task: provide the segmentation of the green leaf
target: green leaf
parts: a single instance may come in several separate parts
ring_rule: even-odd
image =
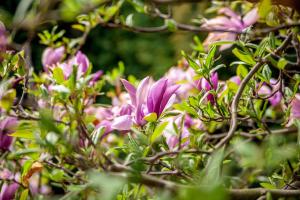
[[[16,96],[16,91],[13,89],[11,89],[9,90],[3,93],[5,94],[1,97],[0,102],[0,108],[2,108],[6,110],[9,110],[13,104],[14,100]]]
[[[59,84],[63,83],[64,81],[64,77],[63,70],[59,67],[55,67],[53,71],[53,77],[55,81]]]
[[[260,4],[259,3],[259,7],[258,12],[260,17],[262,18],[266,18],[266,17],[270,12],[272,8],[272,1],[270,0],[262,0]]]
[[[224,148],[220,148],[222,149],[217,150],[209,159],[207,164],[203,172],[204,173],[203,175],[202,184],[212,186],[218,185],[220,183],[221,175],[221,170],[223,161],[224,153]]]
[[[30,190],[26,189],[24,190],[23,190],[20,196],[20,200],[27,200],[29,191]]]
[[[144,121],[145,120],[148,122],[155,122],[157,119],[157,115],[154,111],[153,113],[150,113],[144,117]]]
[[[115,176],[111,176],[104,173],[100,173],[96,171],[93,171],[88,174],[88,182],[91,187],[96,193],[95,199],[99,199],[108,200],[116,199],[116,197],[126,182],[123,178]]]
[[[268,82],[269,82],[271,78],[272,74],[272,72],[269,66],[267,65],[265,65],[262,71],[262,75],[267,83]]]
[[[151,134],[150,142],[152,143],[161,135],[165,128],[168,124],[167,120],[166,122],[164,122],[158,125],[155,129],[152,135]]]
[[[232,49],[234,50],[232,51],[234,55],[242,61],[243,61],[248,64],[251,65],[255,65],[256,63],[254,59],[253,60],[252,56],[244,52],[239,50],[240,49],[234,48],[236,49]]]
[[[211,64],[212,66],[213,60],[213,59],[215,55],[217,49],[216,46],[212,46],[209,51],[207,56],[205,64],[206,64],[206,66],[210,68]]]
[[[63,180],[64,178],[64,174],[65,174],[63,170],[55,169],[54,169],[51,174],[50,177],[50,179],[56,182],[59,182]]]
[[[68,88],[63,85],[53,85],[51,88],[52,91],[56,91],[56,92],[65,94],[69,94],[70,92],[69,88]]]
[[[74,29],[84,32],[85,30],[85,26],[84,26],[81,24],[73,24],[72,27]]]
[[[264,183],[260,183],[260,184],[263,188],[270,189],[275,189],[277,188],[273,185],[267,182],[262,182]]]
[[[40,118],[41,118],[39,122],[41,128],[46,129],[48,131],[52,131],[56,133],[59,133],[60,135],[61,131],[60,130],[55,123],[53,118],[51,112],[47,110],[41,110],[40,113]]]
[[[95,129],[92,133],[92,138],[91,138],[94,144],[96,145],[99,141],[100,136],[101,136],[103,135],[105,131],[105,127],[103,126],[98,127],[100,128]]]
[[[10,136],[15,137],[23,138],[28,139],[34,139],[34,133],[36,130],[37,126],[36,122],[30,121],[20,121],[16,131],[14,133],[10,134]]]
[[[280,58],[280,59],[277,64],[277,67],[280,69],[284,69],[285,67],[288,63],[288,61],[284,58]]]
[[[177,27],[175,20],[171,19],[166,19],[165,22],[166,26],[167,24],[168,30],[173,32],[176,31]]]
[[[133,14],[129,14],[126,18],[125,24],[130,27],[134,26],[133,25]]]
[[[238,65],[237,70],[236,72],[238,76],[242,78],[246,77],[248,73],[248,69],[243,65]]]

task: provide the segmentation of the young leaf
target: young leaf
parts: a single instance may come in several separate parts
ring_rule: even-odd
[[[236,49],[232,49],[234,50],[232,51],[234,55],[242,61],[243,61],[248,64],[251,65],[255,65],[256,63],[254,59],[253,60],[252,56],[246,53],[239,50],[240,49],[234,48]]]
[[[151,134],[150,142],[153,143],[162,133],[165,128],[168,124],[167,120],[166,122],[164,122],[158,125],[155,129],[152,135]]]

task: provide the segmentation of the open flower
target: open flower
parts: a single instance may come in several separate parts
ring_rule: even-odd
[[[74,67],[77,67],[77,79],[84,75],[87,70],[89,66],[89,61],[86,55],[84,54],[80,51],[78,51],[75,56],[70,59],[67,61],[63,63],[58,65],[58,67],[61,67],[63,71],[66,80],[67,79],[68,79],[72,73],[74,69]]]
[[[176,92],[177,96],[181,99],[184,99],[188,97],[190,92],[195,88],[195,83],[194,78],[196,75],[194,71],[191,67],[189,67],[186,69],[185,69],[182,67],[173,67],[169,69],[169,70],[165,75],[165,76],[172,84],[176,84],[181,86],[180,87]]]
[[[0,150],[9,150],[10,147],[12,143],[13,139],[9,134],[13,133],[16,127],[17,123],[17,119],[13,117],[8,117],[0,121]]]
[[[178,85],[171,85],[168,83],[168,79],[164,78],[162,78],[152,85],[148,93],[147,102],[148,113],[156,113],[157,117],[159,117],[169,102],[170,100],[170,103],[173,103],[175,99],[175,93],[179,87]]]
[[[58,67],[62,69],[64,76],[65,79],[68,79],[71,75],[74,69],[75,66],[77,70],[77,79],[78,79],[84,75],[88,69],[89,65],[89,61],[86,55],[79,51],[74,56],[62,63],[59,62],[63,60],[65,49],[64,47],[60,47],[55,49],[48,47],[44,52],[42,57],[42,61],[44,68],[44,72],[49,72],[49,68],[50,69],[50,73],[54,68]],[[98,71],[93,76],[91,81],[94,81],[98,79],[102,75],[102,71]]]
[[[44,69],[44,71],[48,72],[48,68],[52,66],[57,64],[63,59],[65,51],[65,49],[62,45],[62,47],[54,48],[49,47],[45,49],[42,55],[42,62]]]
[[[207,21],[201,27],[209,29],[213,31],[214,29],[234,31],[232,32],[210,32],[205,41],[204,42],[204,46],[208,47],[211,44],[217,41],[234,41],[236,38],[238,33],[241,33],[243,30],[252,25],[257,21],[259,17],[257,8],[255,8],[248,12],[243,18],[237,14],[229,8],[223,8],[219,10],[218,14],[223,15]],[[223,50],[230,47],[231,46],[230,44],[226,44],[221,46],[220,50]]]
[[[162,113],[168,106],[168,105],[172,104],[175,99],[176,91],[180,86],[170,84],[168,79],[163,78],[154,83],[150,86],[150,78],[146,76],[140,83],[136,89],[131,83],[126,80],[121,80],[130,97],[132,110],[131,114],[128,113],[114,119],[112,126],[114,129],[121,130],[130,130],[131,126],[134,124],[141,126],[146,123],[144,117],[149,114],[155,114],[157,119]]]

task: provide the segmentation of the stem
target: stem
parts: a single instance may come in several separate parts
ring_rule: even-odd
[[[238,124],[237,116],[238,114],[238,105],[241,97],[244,91],[244,90],[248,83],[256,73],[267,61],[267,60],[271,54],[271,52],[264,57],[256,64],[254,66],[247,75],[241,82],[240,86],[235,96],[234,97],[231,107],[232,116],[231,121],[230,128],[226,137],[225,137],[216,145],[216,149],[221,148],[221,147],[229,142],[233,136],[237,128]],[[292,33],[290,33],[280,46],[274,51],[275,55],[280,53],[285,49],[291,40],[292,38]]]

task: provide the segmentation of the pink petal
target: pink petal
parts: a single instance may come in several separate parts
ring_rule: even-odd
[[[121,81],[125,88],[128,93],[129,93],[131,101],[134,106],[136,106],[136,89],[131,83],[124,79],[121,79]]]
[[[258,10],[259,9],[255,8],[253,9],[246,14],[243,19],[243,24],[244,22],[245,27],[248,27],[254,24],[258,21],[259,17]]]
[[[133,121],[131,116],[129,115],[125,115],[115,118],[113,122],[111,127],[114,129],[119,130],[130,130],[133,124]]]

